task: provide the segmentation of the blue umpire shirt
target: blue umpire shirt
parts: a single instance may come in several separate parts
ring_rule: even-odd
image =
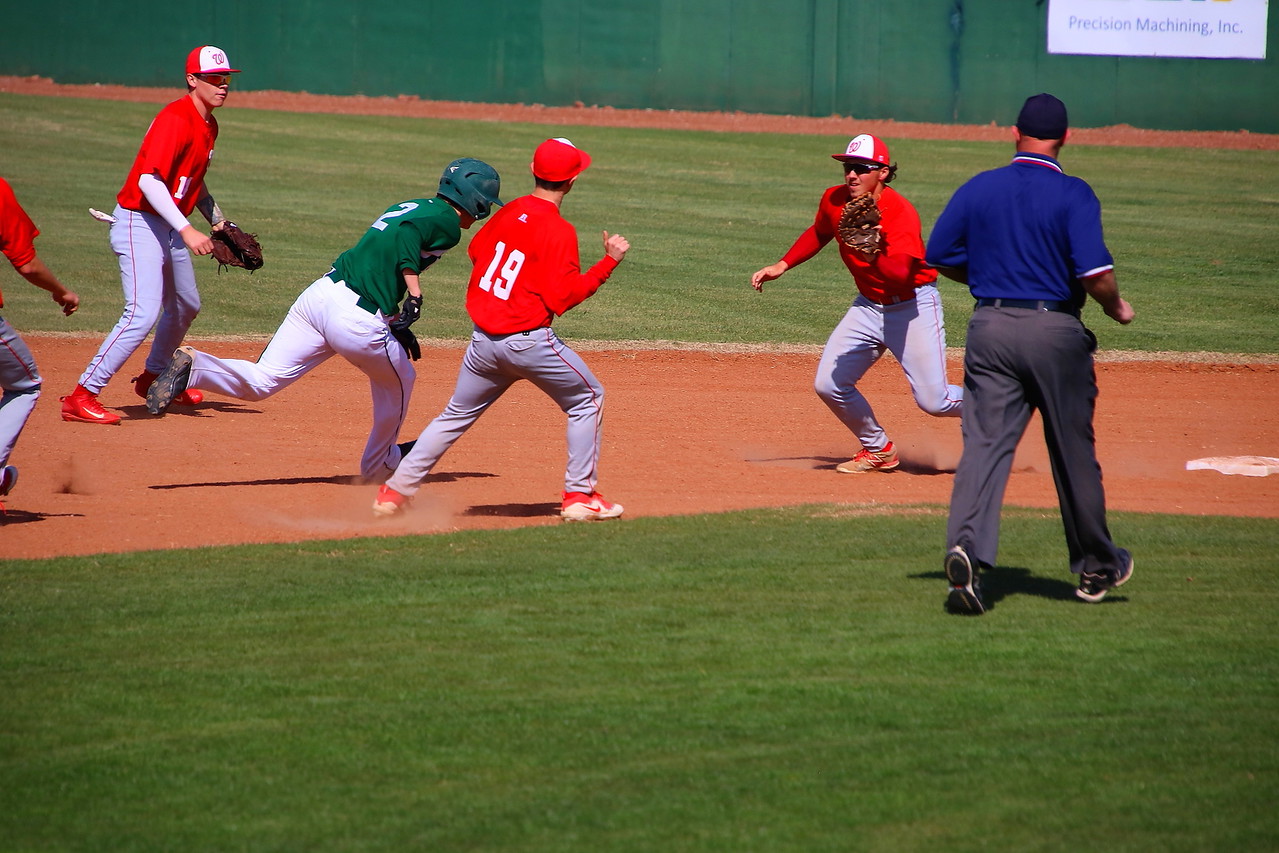
[[[1100,202],[1085,180],[1065,174],[1054,158],[1019,151],[1008,166],[977,174],[955,192],[931,231],[926,250],[926,261],[930,266],[966,269],[971,293],[977,299],[988,298],[1069,301],[1081,306],[1086,296],[1079,281],[1113,269],[1113,259],[1103,240]]]

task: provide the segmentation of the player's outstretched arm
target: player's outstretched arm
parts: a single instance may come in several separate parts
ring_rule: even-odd
[[[751,278],[751,283],[754,289],[758,291],[762,291],[762,287],[765,282],[775,280],[780,277],[789,269],[789,265],[784,261],[779,261],[755,272]]]
[[[69,316],[77,310],[79,303],[79,298],[77,294],[65,287],[37,255],[27,263],[17,268],[18,272],[32,284],[50,293],[52,298],[62,308],[63,314]]]

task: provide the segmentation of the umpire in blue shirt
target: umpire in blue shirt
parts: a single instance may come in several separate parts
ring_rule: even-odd
[[[976,615],[985,612],[978,572],[994,565],[998,546],[1001,505],[1016,448],[1035,409],[1041,415],[1068,546],[1071,571],[1079,576],[1078,598],[1095,603],[1131,577],[1134,563],[1129,552],[1115,545],[1108,530],[1101,470],[1096,457],[1093,419],[1097,389],[1093,359],[1097,338],[1081,323],[1080,312],[1089,294],[1111,319],[1126,325],[1135,317],[1132,307],[1120,296],[1111,256],[1104,242],[1099,201],[1085,180],[1066,175],[1056,159],[1069,134],[1066,106],[1045,92],[1026,99],[1013,132],[1017,150],[1010,165],[976,175],[956,191],[932,230],[925,260],[947,277],[968,285],[977,302],[968,326],[964,368],[963,451],[952,486],[944,566],[950,588],[946,605],[951,612]]]

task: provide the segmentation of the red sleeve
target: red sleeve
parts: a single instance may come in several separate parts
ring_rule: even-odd
[[[823,240],[818,236],[816,226],[809,226],[797,239],[781,260],[785,262],[790,269],[816,256],[831,238],[827,237]]]
[[[585,273],[581,273],[576,230],[569,224],[560,219],[565,227],[557,228],[553,244],[548,247],[548,256],[551,260],[551,268],[545,288],[540,295],[546,307],[556,315],[560,316],[594,294],[617,266],[618,262],[606,255]]]
[[[836,211],[842,209],[842,205],[835,205],[835,196],[840,187],[830,187],[824,194],[819,204],[812,226],[802,233],[791,247],[781,259],[791,268],[803,263],[816,255],[833,239],[838,215],[832,220],[831,210],[833,205]]]
[[[9,184],[0,178],[0,251],[16,269],[35,259],[34,239],[40,233],[28,215],[18,202]]]

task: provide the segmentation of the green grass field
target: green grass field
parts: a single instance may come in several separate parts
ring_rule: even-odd
[[[0,851],[747,850],[1269,851],[1279,848],[1279,643],[1275,521],[1114,513],[1110,527],[1138,561],[1133,581],[1097,607],[1076,603],[1055,513],[1007,508],[998,569],[986,581],[991,613],[973,620],[942,613],[945,508],[925,505],[886,514],[818,507],[489,532],[0,563]],[[597,158],[565,210],[587,239],[602,228],[627,234],[635,248],[612,283],[557,326],[569,339],[821,343],[852,290],[835,258],[822,256],[756,295],[747,276],[780,255],[810,219],[819,191],[839,177],[828,156],[843,140],[299,115],[227,109],[210,185],[229,214],[263,237],[270,264],[255,276],[203,274],[204,309],[192,334],[269,334],[301,290],[390,203],[433,190],[441,165],[459,155],[490,159],[507,177],[505,196],[524,193],[528,153],[542,137],[567,133]],[[1088,318],[1109,349],[1276,353],[1279,153],[1212,151],[1220,196],[1186,190],[1186,168],[1208,152],[1167,149],[1067,149],[1063,163],[1098,189],[1123,287],[1139,318],[1122,330],[1090,307]],[[0,95],[0,167],[41,227],[40,254],[86,301],[68,323],[37,290],[5,274],[5,316],[21,329],[103,333],[119,315],[118,280],[103,228],[84,208],[108,208],[155,106]],[[1006,162],[1008,146],[890,140],[902,169],[898,187],[919,206],[927,230],[953,188],[974,172]],[[463,337],[461,252],[428,272],[428,336]],[[950,344],[960,346],[969,303],[961,288],[945,284]]]
[[[1138,559],[1134,580],[1097,607],[1074,602],[1053,513],[1009,510],[1000,569],[987,580],[993,610],[979,620],[946,616],[938,547],[944,538],[944,511],[924,508],[898,516],[849,517],[837,508],[813,508],[438,536],[8,563],[1,574],[0,846],[7,850],[762,850],[1273,850],[1279,838],[1276,814],[1279,581],[1268,558],[1279,535],[1277,521],[1118,515],[1111,522]]]

